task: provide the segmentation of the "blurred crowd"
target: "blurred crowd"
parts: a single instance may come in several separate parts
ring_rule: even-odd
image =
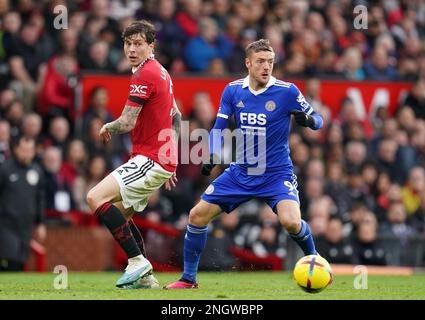
[[[331,262],[371,264],[401,264],[400,260],[388,258],[388,249],[378,239],[388,236],[395,238],[402,251],[407,250],[411,238],[425,233],[425,3],[419,0],[359,1],[219,0],[89,0],[72,1],[0,0],[0,165],[13,156],[12,140],[20,136],[36,139],[37,152],[36,160],[43,169],[46,180],[46,208],[62,212],[73,210],[87,212],[86,192],[114,168],[128,159],[130,145],[129,136],[115,136],[111,144],[103,144],[98,134],[102,124],[111,120],[107,89],[97,86],[91,93],[87,112],[80,116],[75,109],[75,90],[81,72],[130,73],[130,66],[123,57],[120,33],[133,19],[149,19],[157,28],[156,58],[173,74],[186,73],[219,76],[245,73],[244,49],[247,44],[262,37],[269,39],[276,53],[275,76],[282,79],[307,78],[305,95],[310,104],[325,118],[324,128],[318,132],[294,126],[290,139],[291,152],[297,176],[303,218],[309,222],[320,253]],[[211,256],[234,245],[251,250],[258,256],[273,254],[286,258],[289,238],[280,228],[275,215],[259,201],[250,201],[230,215],[223,215],[210,227]],[[320,79],[331,77],[352,80],[413,81],[413,88],[401,102],[394,115],[379,107],[372,121],[361,119],[354,102],[348,98],[342,101],[337,115],[320,101]],[[179,184],[173,191],[161,190],[152,196],[144,215],[152,221],[168,223],[183,231],[187,222],[187,214],[209,183],[224,167],[214,169],[212,178],[200,176],[200,165],[189,164],[178,167]],[[206,91],[194,95],[190,114],[183,120],[190,120],[190,130],[212,128],[216,109]],[[368,8],[367,29],[355,30],[353,9],[358,4]],[[67,29],[54,28],[59,4],[67,7]],[[223,268],[233,263],[230,256],[220,258]]]

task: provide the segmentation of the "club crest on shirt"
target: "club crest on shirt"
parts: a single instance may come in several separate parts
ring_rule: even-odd
[[[275,110],[276,106],[275,102],[271,100],[269,101],[267,101],[265,105],[265,109],[268,111],[270,111],[270,112]]]
[[[206,190],[205,189],[205,194],[210,195],[208,194],[212,194],[214,190],[214,187],[211,183],[211,186],[210,184]]]
[[[39,180],[39,175],[37,171],[33,169],[32,169],[28,171],[26,175],[26,179],[29,184],[33,186],[37,184]]]

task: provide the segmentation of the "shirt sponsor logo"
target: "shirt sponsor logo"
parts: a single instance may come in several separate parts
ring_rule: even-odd
[[[241,124],[258,125],[265,125],[267,122],[266,115],[262,113],[258,114],[254,113],[249,113],[241,112],[240,115],[240,120]]]
[[[303,111],[306,112],[306,111],[309,106],[309,105],[305,98],[302,94],[303,93],[300,93],[297,98],[297,101],[300,105]]]
[[[130,87],[130,94],[135,94],[146,95],[146,89],[149,87],[141,85],[137,85],[131,84]]]

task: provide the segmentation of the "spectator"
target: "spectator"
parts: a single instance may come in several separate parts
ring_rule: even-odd
[[[100,118],[105,124],[113,120],[113,115],[108,111],[109,105],[109,95],[107,90],[105,87],[95,86],[90,93],[89,105],[83,117],[83,128],[82,135],[87,136],[89,129],[89,124],[93,118]]]
[[[346,79],[358,81],[361,81],[365,79],[365,73],[362,67],[363,63],[361,53],[359,49],[355,47],[351,47],[344,51],[342,63],[342,73]]]
[[[74,90],[73,86],[71,82],[71,77],[75,77],[79,72],[79,68],[76,59],[71,55],[63,54],[61,55],[52,57],[48,62],[46,74],[40,91],[39,91],[37,100],[38,110],[41,114],[49,117],[62,116],[66,118],[70,121],[75,119]]]
[[[402,187],[401,192],[402,196],[402,200],[408,215],[409,216],[413,215],[420,207],[423,193],[425,195],[425,170],[423,167],[417,166],[410,171],[407,183]]]
[[[108,159],[108,169],[111,165],[110,158],[112,148],[111,144],[105,144],[102,139],[102,138],[99,134],[99,132],[102,127],[104,123],[100,118],[91,118],[88,129],[88,134],[85,138],[85,143],[88,154],[91,157],[95,155],[101,155]]]
[[[43,155],[42,164],[44,171],[46,188],[45,197],[46,209],[63,212],[68,212],[75,207],[71,192],[71,188],[68,182],[60,171],[62,164],[62,154],[59,148],[51,146],[46,149]]]
[[[203,257],[200,262],[200,270],[217,271],[229,271],[234,270],[237,266],[238,261],[232,253],[231,248],[237,245],[236,239],[240,225],[240,214],[237,209],[229,214],[221,215],[218,219],[214,221],[209,229],[209,237],[205,249]]]
[[[347,144],[345,150],[346,150],[345,155],[346,161],[345,165],[347,169],[351,168],[360,169],[366,160],[367,156],[367,152],[366,147],[362,142],[353,141],[348,143]]]
[[[209,130],[212,127],[215,120],[215,109],[212,103],[209,93],[204,91],[200,91],[194,95],[193,100],[192,112],[189,118],[194,118],[200,121],[200,126],[205,129]]]
[[[43,125],[43,120],[41,116],[39,114],[35,113],[29,113],[25,114],[22,120],[21,130],[20,130],[22,135],[27,138],[34,139],[37,143],[41,143],[40,136]]]
[[[269,255],[276,255],[284,258],[285,253],[284,249],[279,244],[279,233],[280,229],[277,215],[268,206],[264,205],[261,209],[258,217],[259,221],[251,227],[246,235],[245,242],[245,247],[253,252],[257,257],[265,257]]]
[[[25,108],[23,102],[19,100],[15,100],[6,108],[5,112],[4,117],[10,124],[11,128],[11,136],[15,138],[20,135],[20,130],[23,119],[25,112]]]
[[[400,243],[403,248],[408,245],[409,238],[416,234],[416,232],[407,222],[407,214],[404,206],[402,202],[395,202],[391,204],[387,213],[387,221],[384,221],[379,227],[379,234],[386,236],[394,236],[398,238]]]
[[[389,58],[387,50],[384,47],[380,46],[374,49],[371,56],[370,61],[366,62],[364,68],[365,68],[366,78],[372,80],[386,81],[391,80],[396,80],[398,77],[397,70],[392,66],[390,64]]]
[[[245,60],[246,55],[245,50],[248,44],[256,40],[257,38],[257,33],[254,29],[248,28],[241,31],[236,43],[228,58],[226,60],[227,68],[229,72],[240,74],[245,74],[246,71]]]
[[[425,233],[425,195],[421,195],[421,203],[419,208],[415,213],[414,215],[410,217],[409,222],[411,226],[415,229],[417,233],[421,234]]]
[[[173,62],[178,59],[180,59],[183,51],[183,46],[186,39],[182,30],[175,18],[176,12],[176,2],[173,0],[160,0],[158,4],[157,17],[153,20],[157,29],[157,44],[156,49],[158,61],[168,70],[173,69]]]
[[[312,234],[315,237],[319,237],[323,235],[326,231],[331,214],[332,202],[325,196],[317,198],[313,201],[309,207],[308,212],[308,219]]]
[[[201,16],[202,6],[202,0],[182,0],[182,10],[178,12],[176,16],[176,20],[180,27],[183,31],[187,39],[190,39],[196,36],[200,33],[199,29],[199,25],[198,23]]]
[[[385,251],[381,243],[377,239],[377,226],[376,222],[364,222],[359,224],[358,229],[356,234],[356,238],[353,243],[353,264],[370,265],[386,265],[387,263],[385,255]]]
[[[404,102],[404,105],[406,105],[412,108],[417,118],[420,118],[425,120],[425,79],[419,79],[414,85],[413,87],[407,96]]]
[[[329,263],[334,264],[352,264],[353,256],[353,249],[351,245],[343,235],[343,224],[341,219],[337,217],[333,217],[329,220],[325,234],[316,240],[317,245],[317,249],[321,256],[325,258]]]
[[[390,173],[391,180],[399,182],[398,165],[396,161],[396,157],[398,148],[397,142],[389,139],[385,139],[380,142],[378,148],[378,153],[377,157],[379,169]]]
[[[49,130],[48,135],[45,139],[43,143],[44,147],[55,146],[59,148],[64,155],[68,142],[70,135],[70,131],[69,124],[66,118],[62,117],[56,117],[51,120],[49,126]]]
[[[192,38],[188,43],[185,49],[184,55],[185,57],[186,63],[191,71],[201,72],[207,70],[209,64],[214,58],[225,59],[229,56],[231,44],[219,34],[219,31],[215,21],[209,18],[202,18],[199,23],[199,36]]]
[[[64,160],[60,170],[60,174],[64,176],[64,180],[67,181],[68,185],[72,188],[74,188],[75,179],[80,176],[84,173],[86,169],[88,156],[83,141],[78,139],[74,139],[69,142],[65,151],[65,154],[62,149],[62,153],[66,156],[64,156]]]
[[[112,72],[116,69],[110,60],[109,53],[109,48],[110,50],[109,44],[105,41],[98,40],[89,46],[88,57],[80,62],[81,68],[88,70],[102,72]]]
[[[5,89],[1,91],[0,92],[0,117],[3,118],[4,118],[6,110],[10,104],[11,105],[15,100],[17,100],[16,92],[14,90],[10,89]]]
[[[42,78],[43,78],[48,58],[52,55],[53,49],[50,40],[46,35],[42,36],[41,30],[35,25],[28,22],[22,26],[19,39],[15,42],[15,47],[11,50],[9,62],[11,73],[14,79],[17,80],[12,84],[20,94],[20,97],[23,99],[26,110],[32,110],[36,93],[40,87]]]
[[[10,132],[10,125],[7,121],[3,120],[0,120],[0,167],[6,160],[10,158],[12,151],[11,153],[10,143],[11,139]]]
[[[367,192],[367,186],[366,186],[361,173],[361,168],[351,167],[347,169],[347,189],[346,189],[348,197],[348,205],[350,209],[357,203],[361,203],[365,204],[368,209],[373,210],[375,206],[374,198]]]
[[[80,211],[89,213],[90,211],[89,207],[86,201],[86,196],[89,190],[102,180],[107,174],[107,170],[106,163],[105,159],[101,156],[95,156],[89,160],[86,172],[84,175],[78,175],[75,180],[72,190],[72,194],[76,204],[76,209]]]
[[[34,230],[37,240],[44,241],[46,234],[46,230],[43,222],[44,208],[44,179],[42,169],[36,164],[32,162],[35,155],[35,144],[34,140],[21,137],[17,141],[13,149],[14,153],[14,157],[6,161],[0,168],[0,262],[0,271],[23,271],[24,265],[29,256],[30,250],[30,241],[32,237],[34,222],[36,226]],[[21,201],[24,194],[26,201]]]

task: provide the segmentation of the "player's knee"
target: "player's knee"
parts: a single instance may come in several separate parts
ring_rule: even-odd
[[[189,223],[192,225],[200,227],[206,226],[209,222],[205,216],[202,212],[202,211],[196,208],[192,208],[190,211],[189,216]]]
[[[95,192],[94,189],[91,189],[87,194],[86,199],[87,203],[89,206],[92,212],[96,212],[94,211],[102,204],[99,204],[99,202],[98,197],[97,197]]]
[[[281,225],[290,233],[296,233],[300,230],[301,226],[301,220],[297,217],[288,217],[281,219]]]

